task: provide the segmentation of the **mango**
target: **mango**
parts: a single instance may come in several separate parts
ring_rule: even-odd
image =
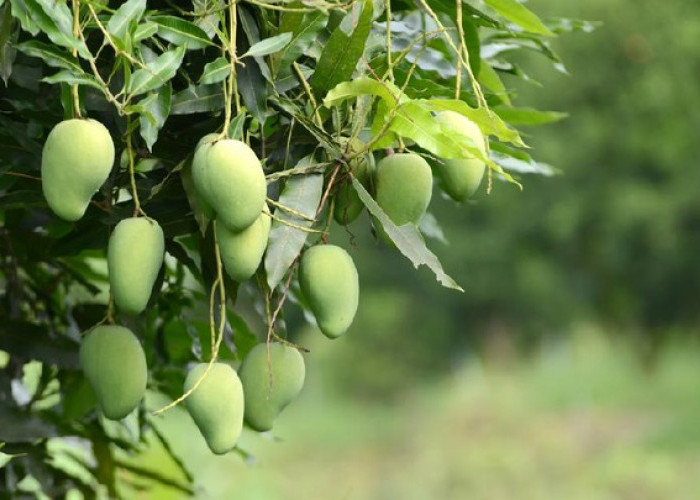
[[[460,202],[464,201],[473,195],[479,187],[485,171],[486,166],[483,161],[474,156],[470,156],[460,159],[445,159],[437,164],[437,171],[443,190],[454,200]],[[437,115],[436,119],[440,122],[443,130],[451,134],[461,135],[470,138],[481,152],[486,156],[486,141],[481,131],[477,125],[466,117],[454,111],[443,111]]]
[[[109,280],[113,297],[118,308],[126,314],[138,314],[144,310],[151,295],[153,287],[164,259],[164,237],[162,229],[156,221],[144,217],[123,219],[117,224],[109,240],[108,249],[108,264]]]
[[[364,206],[352,184],[351,179],[348,177],[341,183],[336,192],[334,211],[334,218],[338,224],[345,225],[349,224],[355,220],[361,212]],[[366,156],[362,155],[354,158],[350,163],[350,171],[367,190],[371,191],[371,181],[373,170]],[[356,154],[364,151],[365,143],[358,139],[349,140],[348,152],[352,154]]]
[[[211,133],[202,137],[196,146],[192,162],[192,175],[193,181],[197,195],[197,203],[202,213],[209,219],[214,219],[214,212],[212,208],[204,199],[201,193],[203,188],[200,184],[204,178],[202,174],[206,164],[205,160],[206,154],[213,143],[220,135],[216,133]]]
[[[303,358],[297,349],[280,343],[270,343],[268,359],[268,344],[262,343],[255,346],[244,359],[239,371],[245,399],[245,420],[249,426],[258,431],[263,432],[272,429],[274,422],[283,409],[297,397],[303,387],[305,375],[305,366]]]
[[[107,179],[114,163],[115,151],[112,139],[107,129],[100,122],[90,119],[71,119],[60,122],[51,130],[43,147],[41,171],[43,194],[51,210],[59,217],[68,221],[77,221],[83,216],[92,197]]]
[[[99,406],[105,417],[114,420],[121,420],[135,409],[144,396],[147,382],[147,367],[145,354],[137,337],[127,328],[114,325],[102,325],[94,328],[83,339],[79,354],[80,364],[87,380],[97,397]]]
[[[425,212],[430,202],[432,194],[432,172],[427,162],[421,157],[412,153],[399,153],[387,156],[378,162],[376,176],[376,201],[390,219],[398,226],[408,223],[417,224]]]
[[[204,155],[203,164],[193,171],[194,182],[203,199],[210,205],[216,214],[216,218],[232,231],[239,232],[251,225],[258,217],[263,209],[266,196],[266,182],[264,173],[260,162],[251,148],[241,141],[229,139],[216,141],[202,153]]]
[[[242,432],[244,409],[244,398],[241,382],[236,372],[232,367],[225,363],[215,362],[200,384],[185,400],[185,406],[204,438],[211,451],[216,454],[224,454],[234,448]],[[205,372],[208,363],[200,363],[190,370],[185,380],[184,391],[189,391]]]
[[[240,232],[233,232],[221,223],[216,223],[216,233],[221,255],[222,262],[227,273],[234,280],[240,282],[247,280],[255,273],[261,261],[267,245],[271,226],[271,217],[267,214],[261,213],[253,224]]]
[[[357,311],[359,295],[359,283],[357,270],[351,257],[344,249],[334,245],[317,245],[309,249],[303,254],[299,268],[299,280],[302,293],[308,302],[310,307],[323,334],[330,338],[336,338],[344,333],[349,328]]]

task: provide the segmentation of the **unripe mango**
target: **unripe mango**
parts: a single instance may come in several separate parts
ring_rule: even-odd
[[[234,448],[242,432],[244,409],[244,398],[241,382],[235,370],[225,363],[215,362],[199,385],[185,400],[185,406],[199,429],[211,451],[216,454],[224,454]],[[202,376],[207,368],[207,363],[199,363],[188,373],[184,386],[184,392],[189,391]]]
[[[253,276],[261,261],[267,245],[271,226],[271,217],[267,214],[261,213],[254,223],[240,232],[233,232],[221,223],[216,223],[216,233],[221,255],[222,262],[227,273],[234,281],[242,282]]]
[[[197,195],[197,202],[202,213],[209,219],[214,219],[214,212],[212,208],[204,198],[202,194],[202,187],[200,184],[205,177],[202,173],[205,167],[206,154],[213,143],[220,135],[216,133],[210,133],[201,138],[196,146],[192,162],[192,177]]]
[[[144,310],[151,295],[153,287],[164,259],[164,236],[161,228],[156,221],[144,217],[123,219],[117,224],[109,240],[108,249],[108,267],[111,290],[116,304],[120,310],[128,314],[138,314]]]
[[[260,162],[251,148],[241,141],[229,139],[224,139],[214,143],[203,152],[204,162],[202,166],[193,171],[194,181],[202,197],[213,209],[216,214],[217,220],[223,223],[232,231],[241,231],[252,224],[262,211],[266,196],[266,182],[264,173]]]
[[[355,220],[361,212],[364,206],[352,184],[351,179],[347,178],[339,187],[335,195],[334,217],[337,223],[343,225],[349,224]],[[370,185],[372,174],[372,168],[365,155],[354,157],[350,164],[350,171],[366,189],[370,190]],[[354,139],[349,142],[349,153],[356,154],[363,151],[365,147],[365,143],[358,139]]]
[[[299,281],[302,293],[308,302],[320,329],[328,338],[335,338],[343,334],[349,328],[357,311],[359,296],[359,283],[357,271],[351,256],[343,249],[334,245],[317,245],[307,250],[300,261],[299,274]]]
[[[446,159],[438,163],[437,170],[443,190],[455,201],[464,201],[473,195],[479,187],[485,171],[485,163],[481,160],[472,155],[461,159]],[[486,156],[486,144],[484,136],[478,126],[466,117],[454,111],[443,111],[437,115],[436,119],[440,122],[443,129],[449,133],[468,137],[482,153]]]
[[[432,194],[432,172],[427,162],[421,157],[412,153],[391,154],[378,162],[376,176],[376,201],[390,219],[398,226],[408,223],[417,224],[425,212],[430,202]]]
[[[240,368],[240,376],[245,398],[245,419],[249,426],[258,431],[262,432],[270,430],[273,426],[275,420],[282,410],[297,397],[303,386],[305,375],[305,366],[303,358],[297,349],[278,343],[270,343],[268,359],[268,344],[262,343],[257,345],[247,354]]]
[[[133,333],[125,327],[113,325],[102,325],[94,328],[83,339],[79,352],[80,363],[86,378],[96,395],[104,417],[114,420],[122,419],[134,410],[144,396],[147,382],[147,368],[145,354],[139,341]]]
[[[108,177],[114,162],[115,153],[113,141],[107,129],[100,122],[90,119],[71,119],[60,122],[51,130],[43,147],[41,171],[43,194],[50,208],[59,217],[68,221],[77,221],[83,216],[92,197]]]

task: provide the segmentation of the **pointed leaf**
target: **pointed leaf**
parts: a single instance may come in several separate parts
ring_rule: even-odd
[[[189,86],[188,88],[177,93],[173,96],[171,114],[176,115],[197,113],[219,111],[223,110],[224,104],[224,100],[221,85],[207,85]]]
[[[275,69],[277,78],[282,78],[292,73],[292,64],[305,52],[318,36],[322,29],[325,27],[328,20],[328,15],[324,12],[315,12],[306,15],[300,22],[292,24],[293,29],[292,34],[292,38],[288,45],[278,54],[273,59],[272,65]],[[280,26],[282,32],[285,26]]]
[[[212,84],[220,82],[227,78],[230,73],[231,66],[229,61],[224,57],[220,57],[210,62],[205,65],[202,75],[200,79],[200,84]]]
[[[389,107],[389,109],[393,109],[397,104],[406,102],[410,99],[395,85],[389,81],[383,82],[367,77],[361,77],[350,81],[340,83],[328,92],[323,102],[326,107],[329,107],[337,105],[344,100],[354,98],[361,95],[373,95],[379,97],[385,101]]]
[[[150,16],[149,20],[155,22],[158,26],[157,34],[162,38],[174,44],[183,46],[189,50],[195,49],[199,49],[215,45],[209,39],[206,32],[196,25],[178,17],[172,16]]]
[[[484,2],[501,16],[529,32],[550,36],[554,35],[534,13],[528,9],[521,3],[517,0],[484,0]]]
[[[356,178],[351,176],[352,184],[361,200],[368,210],[381,224],[384,230],[394,243],[400,252],[411,261],[415,268],[424,265],[428,266],[442,285],[455,290],[464,291],[456,282],[456,281],[445,273],[437,257],[426,247],[422,237],[416,226],[412,224],[407,224],[400,226],[396,226]]]
[[[138,22],[145,12],[146,6],[146,0],[128,0],[120,5],[111,17],[106,27],[108,32],[120,39],[124,39],[129,30],[130,24]]]
[[[356,19],[356,25],[349,36],[343,29],[343,23],[334,30],[325,46],[312,77],[309,83],[317,94],[322,94],[344,81],[350,80],[355,69],[364,51],[366,41],[371,30],[373,10],[372,0],[363,0],[360,15],[354,7],[346,17],[352,24]]]
[[[281,50],[289,43],[292,38],[292,33],[283,33],[260,41],[252,45],[244,54],[240,56],[240,59],[251,56],[254,57],[260,57],[269,55],[277,52]]]
[[[185,51],[185,47],[178,47],[177,49],[168,51],[163,53],[150,63],[148,63],[146,68],[142,68],[133,73],[129,87],[129,93],[132,95],[138,95],[158,88],[174,77],[181,64],[184,57]]]
[[[147,114],[142,114],[139,119],[140,123],[140,132],[150,152],[153,145],[156,141],[160,130],[163,126],[170,112],[172,97],[172,88],[170,84],[166,84],[156,92],[151,93],[148,97],[140,102],[144,108]]]
[[[49,44],[33,40],[18,44],[17,49],[29,56],[40,58],[49,66],[65,69],[77,72],[83,72],[76,58],[64,50]]]

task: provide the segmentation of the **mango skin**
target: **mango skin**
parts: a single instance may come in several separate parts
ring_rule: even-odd
[[[272,429],[275,420],[282,410],[296,398],[303,387],[305,375],[305,366],[303,358],[297,349],[278,343],[270,343],[269,348],[270,359],[268,361],[268,348],[264,342],[255,346],[244,359],[239,371],[245,398],[245,420],[252,429],[262,432]]]
[[[87,380],[97,397],[100,409],[106,418],[119,421],[133,411],[143,398],[147,383],[147,366],[144,351],[137,337],[127,328],[115,325],[102,325],[94,328],[83,339],[79,354],[80,364]]]
[[[241,382],[235,370],[227,364],[215,362],[198,387],[185,400],[185,406],[204,438],[211,451],[216,454],[224,454],[234,448],[242,432],[244,409],[244,397]],[[190,370],[185,380],[184,391],[189,391],[206,370],[207,363],[200,363]]]
[[[204,158],[202,165],[193,171],[194,182],[203,199],[210,205],[216,214],[216,218],[233,231],[238,232],[251,225],[258,217],[263,209],[266,196],[266,180],[261,164],[253,151],[243,142],[230,139],[224,139],[214,143],[203,152]]]
[[[261,213],[253,224],[238,233],[230,231],[225,225],[220,223],[216,223],[216,233],[221,255],[222,262],[227,273],[234,280],[240,282],[247,280],[253,275],[259,266],[267,246],[271,225],[271,219],[269,215]]]
[[[301,258],[299,270],[299,281],[301,290],[309,305],[323,334],[330,338],[336,338],[345,333],[352,323],[357,310],[359,298],[359,282],[357,270],[351,257],[343,248],[333,245],[317,245],[307,250]]]
[[[338,224],[345,225],[352,223],[360,214],[364,206],[352,184],[351,178],[347,178],[339,187],[336,193],[334,211],[334,218]],[[373,173],[373,169],[366,156],[357,156],[350,164],[350,171],[367,190],[371,192],[371,180]],[[364,150],[366,144],[357,138],[349,142],[348,150],[352,153],[358,153]]]
[[[114,163],[115,151],[112,139],[107,129],[100,122],[90,119],[69,119],[59,123],[51,130],[43,147],[41,171],[43,194],[51,210],[59,217],[67,221],[77,221],[83,216],[92,197],[107,179]]]
[[[129,314],[138,314],[144,310],[151,295],[153,287],[164,258],[164,237],[162,229],[157,222],[143,217],[123,219],[117,224],[109,239],[108,250],[108,267],[111,290],[117,307],[123,312]]]
[[[198,195],[197,200],[199,207],[204,215],[209,219],[214,219],[214,211],[210,205],[205,201],[201,194],[202,188],[199,184],[205,176],[201,175],[206,165],[206,153],[219,136],[217,133],[211,133],[202,137],[196,146],[192,162],[192,176],[196,191]]]
[[[398,153],[386,157],[377,163],[376,182],[376,201],[390,219],[398,226],[408,223],[417,224],[425,212],[430,202],[432,194],[432,172],[427,162],[421,157],[412,153]]]
[[[443,190],[455,201],[462,202],[471,197],[477,190],[482,180],[486,166],[484,162],[473,156],[462,159],[447,159],[437,164],[437,171]],[[466,117],[454,111],[443,111],[437,115],[436,119],[440,122],[443,130],[465,136],[470,138],[483,154],[486,155],[486,141],[481,131],[477,125]]]

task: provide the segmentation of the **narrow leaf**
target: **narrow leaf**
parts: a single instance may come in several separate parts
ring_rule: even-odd
[[[372,0],[362,0],[362,11],[359,17],[355,8],[345,17],[351,21],[357,20],[351,35],[346,34],[343,30],[343,23],[333,31],[321,55],[310,83],[316,93],[322,94],[344,81],[350,80],[355,69],[364,51],[365,44],[371,30],[373,10]]]
[[[524,6],[523,4],[516,0],[483,0],[486,4],[503,17],[527,31],[543,35],[552,36],[554,35],[535,14]]]
[[[244,54],[240,56],[241,59],[249,56],[256,57],[264,56],[278,52],[288,44],[292,38],[292,33],[283,33],[260,41],[252,45]]]
[[[178,47],[177,49],[168,51],[162,54],[150,63],[148,63],[146,68],[142,68],[133,73],[129,87],[129,93],[132,95],[138,95],[155,89],[161,86],[174,77],[181,64],[184,57],[185,51],[185,47]]]
[[[389,81],[383,82],[367,77],[361,77],[351,81],[340,83],[328,92],[323,102],[326,107],[336,106],[345,100],[357,97],[363,95],[373,95],[379,97],[385,101],[389,107],[389,109],[393,109],[397,104],[406,102],[410,99],[395,85]]]
[[[464,291],[455,280],[445,273],[439,260],[426,246],[416,226],[412,224],[407,224],[400,226],[396,226],[356,178],[351,176],[352,184],[361,200],[371,214],[381,223],[382,227],[401,253],[411,261],[415,268],[424,265],[428,266],[442,285],[455,290]]]
[[[215,45],[209,39],[206,32],[196,25],[178,17],[172,16],[150,16],[149,20],[155,22],[158,26],[157,34],[162,38],[177,45],[181,45],[190,50],[195,49],[199,49]]]
[[[52,45],[37,41],[32,40],[18,44],[16,48],[28,56],[40,58],[49,66],[65,69],[77,72],[83,72],[77,60],[69,53],[59,48]]]
[[[323,188],[323,174],[307,175],[290,177],[286,182],[283,190],[279,199],[280,204],[302,214],[304,218],[299,217],[279,208],[275,210],[275,218],[283,220],[273,220],[269,241],[264,263],[269,287],[274,289],[282,280],[285,274],[302,249],[309,233],[291,226],[292,225],[310,228],[313,223],[305,218],[313,219],[321,199]],[[308,155],[298,163],[297,167],[312,163],[312,158]]]
[[[199,85],[197,86],[189,86],[188,88],[177,93],[173,96],[171,114],[176,115],[197,113],[219,111],[223,110],[224,102],[222,89],[220,85]]]
[[[309,47],[318,36],[320,32],[325,26],[328,20],[328,15],[324,12],[315,12],[306,15],[300,22],[293,24],[292,38],[283,50],[273,58],[273,66],[278,79],[284,78],[292,73],[292,63],[296,61]],[[279,30],[284,31],[284,25],[281,25]]]
[[[145,11],[146,7],[146,0],[128,0],[122,4],[114,13],[107,24],[107,31],[118,38],[124,39],[129,30],[129,26],[133,23],[137,23],[140,19]]]
[[[224,57],[220,57],[210,62],[205,65],[200,81],[201,84],[212,84],[220,82],[227,78],[230,73],[230,62]]]
[[[501,118],[512,125],[543,125],[559,121],[568,117],[567,113],[551,111],[542,111],[530,108],[497,107],[493,109]]]
[[[160,130],[163,126],[170,112],[172,97],[172,88],[170,84],[166,84],[156,92],[151,93],[147,98],[140,102],[143,106],[147,114],[142,114],[139,119],[140,125],[140,132],[150,152],[153,145],[156,141]]]
[[[55,74],[42,79],[43,82],[52,83],[50,84],[65,83],[71,85],[80,85],[92,87],[102,91],[102,87],[98,81],[93,77],[85,73],[79,73],[67,70],[62,70]]]

